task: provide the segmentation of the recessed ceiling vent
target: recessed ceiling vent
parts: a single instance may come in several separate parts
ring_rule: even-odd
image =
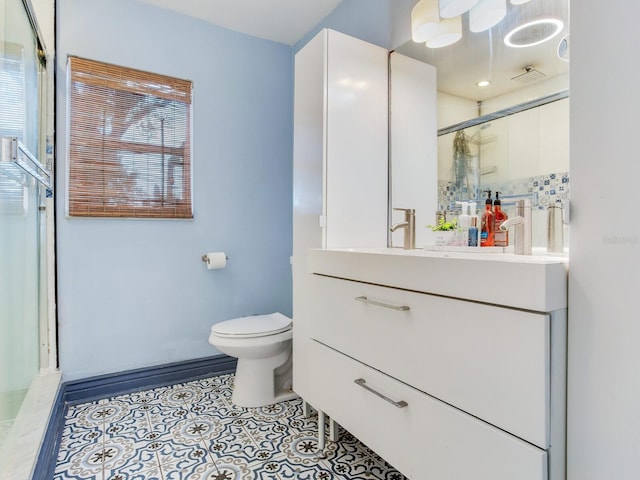
[[[531,83],[540,79],[546,76],[545,74],[535,69],[532,65],[528,65],[523,68],[524,73],[523,73],[511,78],[512,80],[525,84]]]

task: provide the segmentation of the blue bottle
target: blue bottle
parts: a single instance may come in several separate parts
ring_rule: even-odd
[[[468,229],[468,246],[473,247],[478,247],[478,238],[477,217],[472,215],[471,220],[471,225]]]

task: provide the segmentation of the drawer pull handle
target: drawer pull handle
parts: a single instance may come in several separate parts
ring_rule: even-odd
[[[353,381],[355,383],[363,388],[368,391],[374,394],[382,399],[398,408],[403,408],[408,406],[408,403],[402,400],[398,402],[395,401],[375,390],[367,385],[366,386],[366,382],[363,378],[359,378]]]
[[[409,311],[411,307],[404,305],[394,305],[375,301],[369,299],[365,296],[355,297],[355,300],[362,302],[391,309],[399,311]]]

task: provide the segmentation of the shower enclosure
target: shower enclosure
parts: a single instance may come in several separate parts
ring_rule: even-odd
[[[44,54],[28,4],[20,0],[0,0],[0,240],[0,454],[10,440],[26,396],[35,378],[52,367],[50,355],[50,325],[48,312],[47,259],[47,198],[52,196],[51,175],[38,159],[46,159],[45,134],[46,93],[48,89]]]

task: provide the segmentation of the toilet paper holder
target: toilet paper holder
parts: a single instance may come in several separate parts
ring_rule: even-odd
[[[208,255],[209,254],[203,254],[201,258],[201,260],[205,263],[207,263]],[[228,255],[225,255],[225,258],[228,262]]]

